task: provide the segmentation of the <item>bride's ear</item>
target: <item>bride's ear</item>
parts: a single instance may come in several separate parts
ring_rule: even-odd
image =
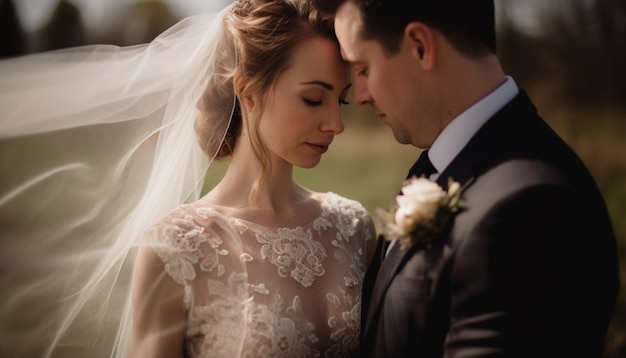
[[[247,83],[247,78],[243,75],[237,72],[234,76],[233,80],[234,90],[239,100],[240,106],[243,106],[242,110],[245,112],[249,112],[254,105],[254,102],[251,96],[244,94]]]

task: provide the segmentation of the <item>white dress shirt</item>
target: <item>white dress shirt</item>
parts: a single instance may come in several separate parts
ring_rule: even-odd
[[[438,172],[430,176],[429,180],[436,180],[438,176],[452,161],[460,152],[475,134],[485,123],[490,118],[494,115],[508,103],[518,94],[519,90],[515,82],[512,77],[507,76],[505,82],[489,94],[466,110],[453,120],[438,136],[428,151],[428,156],[431,162]]]

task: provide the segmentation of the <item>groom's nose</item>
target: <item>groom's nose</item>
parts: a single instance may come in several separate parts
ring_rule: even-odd
[[[358,76],[353,80],[354,92],[354,102],[361,105],[366,104],[372,103],[373,99],[367,87],[367,78]]]

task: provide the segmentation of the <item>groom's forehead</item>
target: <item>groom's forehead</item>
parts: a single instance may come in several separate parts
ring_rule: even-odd
[[[335,31],[340,44],[342,57],[347,60],[352,60],[354,56],[353,52],[359,43],[363,38],[362,34],[363,24],[361,17],[360,11],[354,3],[350,1],[340,7],[335,17]]]

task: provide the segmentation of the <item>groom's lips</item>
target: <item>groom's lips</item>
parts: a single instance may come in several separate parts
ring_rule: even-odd
[[[384,112],[380,111],[378,107],[374,104],[372,104],[372,106],[376,115],[377,116],[382,119],[382,117],[386,116],[386,114]]]

